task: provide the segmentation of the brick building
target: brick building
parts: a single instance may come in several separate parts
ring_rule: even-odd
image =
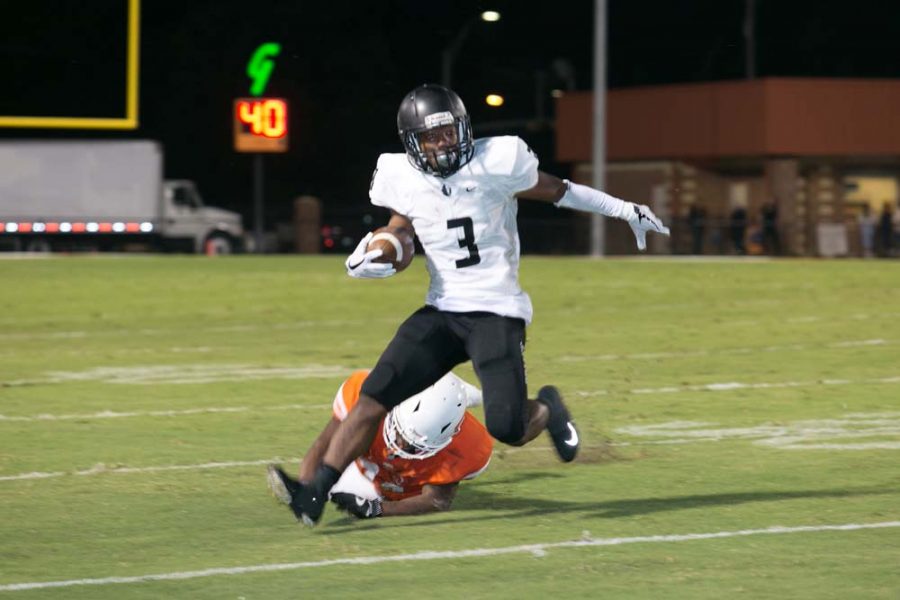
[[[649,251],[659,253],[688,253],[692,251],[691,228],[687,219],[692,207],[703,209],[707,223],[702,232],[704,253],[734,252],[728,241],[728,220],[735,208],[743,207],[748,215],[747,246],[750,253],[761,252],[758,237],[762,207],[769,201],[777,206],[777,225],[782,255],[855,255],[859,253],[858,215],[866,204],[876,216],[884,204],[896,206],[900,171],[900,80],[771,78],[747,81],[657,86],[608,91],[607,106],[607,191],[623,198],[648,202],[657,214],[674,225],[670,241],[654,235]],[[574,164],[573,179],[587,184],[591,181],[592,92],[575,92],[559,97],[556,114],[556,160]],[[612,255],[634,251],[626,229],[610,227],[606,235],[606,251]],[[586,223],[580,234],[587,235]]]

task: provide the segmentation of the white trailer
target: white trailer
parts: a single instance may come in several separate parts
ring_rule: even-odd
[[[40,140],[0,140],[0,248],[25,251],[154,249],[196,252],[229,253],[241,248],[244,232],[239,213],[205,206],[192,181],[184,180],[163,180],[163,149],[157,142],[142,140],[107,141],[102,140],[58,141]]]

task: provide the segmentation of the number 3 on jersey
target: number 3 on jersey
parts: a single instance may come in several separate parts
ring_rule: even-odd
[[[469,252],[468,257],[454,261],[457,268],[463,268],[473,266],[479,264],[481,260],[477,246],[474,240],[474,228],[472,219],[468,217],[447,220],[447,225],[448,229],[462,228],[464,237],[458,240],[459,248],[467,248]]]

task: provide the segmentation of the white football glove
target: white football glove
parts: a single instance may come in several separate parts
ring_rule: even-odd
[[[625,214],[622,218],[627,221],[632,230],[635,235],[638,249],[642,251],[646,250],[646,231],[652,231],[668,236],[670,232],[669,228],[664,226],[661,221],[650,209],[647,205],[639,205],[628,202],[625,202],[626,206],[623,211]]]
[[[377,263],[372,261],[382,255],[382,250],[378,249],[377,250],[367,251],[367,247],[369,242],[373,236],[373,232],[369,232],[359,243],[355,250],[347,259],[345,263],[348,275],[355,278],[385,278],[393,275],[397,272],[391,263]]]

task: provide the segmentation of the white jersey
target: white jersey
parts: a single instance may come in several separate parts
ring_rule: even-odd
[[[519,286],[518,275],[520,249],[517,227],[517,201],[514,194],[533,187],[538,181],[538,158],[519,137],[503,136],[475,140],[474,157],[452,176],[441,178],[423,173],[411,165],[405,153],[381,154],[370,187],[371,203],[388,208],[410,219],[425,253],[431,281],[425,303],[441,310],[457,312],[484,311],[531,321],[532,309],[530,298]]]

